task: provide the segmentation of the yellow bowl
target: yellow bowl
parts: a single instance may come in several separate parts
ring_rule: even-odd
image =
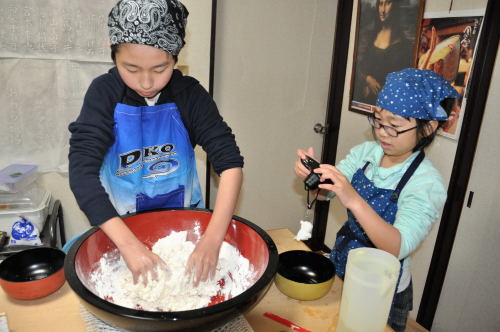
[[[310,251],[300,250],[293,250],[280,253],[279,258],[278,271],[275,277],[275,283],[278,289],[284,294],[292,298],[300,300],[313,300],[321,298],[328,293],[332,286],[335,274],[335,267],[332,261],[322,255]]]

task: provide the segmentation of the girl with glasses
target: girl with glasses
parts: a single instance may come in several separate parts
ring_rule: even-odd
[[[328,179],[334,184],[323,183],[319,185],[320,197],[330,199],[336,196],[347,210],[348,219],[338,233],[330,258],[335,263],[337,275],[343,280],[349,250],[361,247],[375,247],[392,254],[402,261],[398,284],[389,316],[388,324],[397,332],[404,331],[409,312],[412,308],[412,289],[409,257],[428,234],[432,225],[440,215],[446,199],[446,188],[439,172],[424,154],[424,150],[433,140],[438,129],[447,121],[449,111],[441,107],[459,96],[456,90],[445,80],[433,71],[410,68],[398,72],[390,73],[377,99],[377,109],[369,118],[375,140],[353,147],[347,157],[336,165],[321,164],[314,172],[321,175],[321,183]],[[298,159],[294,168],[298,177],[305,178],[309,172]],[[313,151],[310,147],[307,151],[298,150],[298,157],[303,160],[307,155],[313,158]]]

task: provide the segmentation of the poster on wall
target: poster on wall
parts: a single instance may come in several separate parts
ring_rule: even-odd
[[[388,73],[415,66],[416,53],[425,0],[402,0],[398,1],[386,0],[358,0],[358,18],[354,51],[353,71],[351,76],[350,99],[350,110],[364,114],[369,114],[374,111],[377,96],[384,83]]]
[[[422,25],[418,51],[418,67],[435,71],[446,79],[458,92],[460,96],[454,103],[448,120],[445,125],[437,134],[456,140],[459,136],[466,100],[468,83],[472,75],[471,71],[476,47],[478,40],[483,16],[476,13],[459,12],[446,14],[434,13],[425,14]]]

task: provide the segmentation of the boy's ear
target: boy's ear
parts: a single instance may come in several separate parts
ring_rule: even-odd
[[[437,130],[439,123],[437,120],[433,120],[429,121],[427,126],[425,126],[425,130],[424,131],[426,136],[428,136],[435,132]]]

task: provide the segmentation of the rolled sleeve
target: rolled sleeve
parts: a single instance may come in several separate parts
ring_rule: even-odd
[[[440,216],[446,199],[446,190],[442,180],[437,172],[425,172],[420,174],[415,173],[402,191],[398,201],[398,209],[394,226],[401,233],[401,243],[399,259],[403,259],[409,256],[420,244],[428,234],[432,226]]]

